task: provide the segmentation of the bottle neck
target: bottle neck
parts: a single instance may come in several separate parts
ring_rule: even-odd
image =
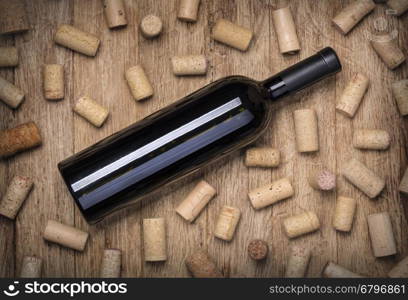
[[[275,75],[271,77],[260,83],[267,91],[268,95],[271,100],[275,100],[290,94],[290,90],[280,76],[276,75]]]
[[[328,47],[284,70],[262,82],[261,85],[268,91],[269,97],[273,100],[278,99],[291,93],[296,92],[321,80],[340,71],[341,69],[341,64],[334,50]]]

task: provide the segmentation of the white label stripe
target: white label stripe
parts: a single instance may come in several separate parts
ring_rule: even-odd
[[[125,166],[135,160],[159,148],[173,140],[178,138],[218,117],[235,108],[240,106],[242,103],[239,97],[234,99],[188,123],[168,133],[157,139],[134,151],[109,164],[102,168],[86,176],[71,185],[74,192],[82,189],[102,178]]]

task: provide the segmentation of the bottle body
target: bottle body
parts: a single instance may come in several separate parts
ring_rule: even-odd
[[[268,93],[264,87],[251,79],[239,76],[232,76],[212,83],[164,109],[157,112],[63,161],[58,166],[66,184],[85,218],[90,223],[95,223],[109,213],[142,199],[158,188],[185,176],[218,159],[254,141],[266,128],[270,120],[270,115],[267,103]]]

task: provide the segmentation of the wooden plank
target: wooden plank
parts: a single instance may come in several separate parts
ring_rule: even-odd
[[[343,71],[339,78],[336,88],[336,96],[339,97],[345,85],[355,72],[364,72],[370,79],[370,86],[358,111],[352,120],[339,114],[336,115],[336,143],[338,172],[342,171],[341,166],[352,157],[359,159],[380,176],[386,179],[386,189],[377,199],[371,200],[341,177],[338,193],[357,199],[358,205],[356,217],[351,234],[338,234],[338,263],[348,268],[370,276],[384,276],[396,261],[393,257],[375,259],[372,253],[367,228],[366,215],[383,211],[389,211],[392,219],[394,231],[398,242],[398,249],[401,254],[405,253],[407,248],[407,240],[406,221],[398,194],[399,174],[399,167],[401,163],[400,147],[403,147],[401,139],[401,120],[398,115],[394,101],[391,95],[390,86],[393,81],[401,77],[401,70],[406,68],[406,66],[395,71],[388,70],[369,45],[369,40],[376,37],[369,31],[374,29],[375,22],[385,15],[387,24],[391,30],[398,28],[398,21],[395,17],[384,14],[385,6],[378,6],[376,10],[369,16],[347,36],[345,37],[336,32],[336,42],[339,46],[339,54],[343,62]],[[351,147],[353,130],[360,128],[375,128],[387,130],[392,136],[392,145],[388,151],[361,151]],[[358,253],[361,255],[350,255],[350,253]]]
[[[152,81],[156,94],[150,99],[138,104],[138,119],[174,102],[210,82],[210,75],[204,76],[176,77],[172,72],[170,61],[171,56],[176,55],[199,54],[208,54],[207,47],[208,35],[206,7],[207,3],[202,0],[198,21],[191,24],[177,20],[176,15],[178,8],[178,1],[161,1],[159,5],[152,6],[149,2],[139,3],[140,21],[146,14],[156,14],[164,21],[164,30],[161,36],[154,40],[147,40],[142,37],[139,38],[139,54],[138,61],[144,65],[149,77]],[[173,277],[175,273],[182,277],[187,275],[183,262],[185,256],[190,252],[192,248],[197,247],[202,237],[202,232],[205,227],[205,214],[201,215],[193,224],[188,224],[175,213],[174,209],[194,185],[198,181],[190,178],[169,186],[162,191],[156,196],[158,200],[152,202],[150,198],[143,202],[144,206],[141,211],[140,222],[143,218],[160,217],[166,217],[168,240],[168,260],[164,263],[144,263],[143,270],[143,277]],[[174,17],[168,18],[169,11]],[[146,57],[145,53],[151,53]],[[193,178],[199,178],[198,174]]]
[[[74,272],[74,256],[72,251],[44,242],[42,238],[42,233],[48,219],[56,219],[69,224],[73,221],[73,203],[57,170],[57,163],[64,158],[72,154],[72,120],[69,110],[69,100],[71,96],[71,53],[55,46],[53,42],[53,34],[58,24],[65,22],[69,23],[71,19],[71,7],[70,2],[56,1],[26,1],[26,7],[32,29],[25,34],[15,36],[16,44],[20,52],[20,65],[15,71],[15,81],[26,93],[26,98],[10,125],[15,125],[32,120],[39,126],[43,139],[43,144],[40,148],[20,154],[9,160],[9,174],[23,173],[33,178],[35,186],[20,212],[15,222],[16,232],[15,236],[17,273],[24,255],[35,255],[44,259],[43,274],[48,277],[65,276],[72,276]],[[44,63],[57,63],[64,64],[67,81],[65,100],[57,102],[49,102],[43,98],[42,86],[41,69]]]
[[[98,55],[105,56],[105,61],[114,61],[116,62],[105,71],[106,81],[111,83],[103,88],[103,92],[105,99],[108,103],[111,114],[111,118],[110,123],[106,124],[108,132],[112,133],[133,123],[139,118],[138,111],[138,105],[129,92],[124,76],[125,70],[137,63],[140,51],[139,48],[139,38],[137,26],[140,19],[139,1],[125,1],[126,14],[128,21],[127,27],[117,30],[110,30],[103,24],[104,28],[102,35],[102,39],[107,42],[102,45],[106,49]],[[140,203],[136,205],[115,214],[106,221],[101,224],[105,230],[105,247],[117,248],[122,250],[122,277],[140,277],[143,270],[141,252],[140,227]]]
[[[112,47],[108,31],[104,17],[102,1],[74,1],[73,25],[82,30],[98,36],[101,40],[101,44],[95,57],[91,57],[76,53],[73,54],[74,72],[71,79],[73,83],[73,94],[70,100],[72,107],[80,97],[85,95],[90,97],[102,105],[111,110],[116,106],[118,101],[121,97],[121,92],[112,97],[112,93],[114,85],[118,80],[112,81],[116,76],[123,76],[120,74],[111,72],[115,54],[117,47]],[[87,231],[91,234],[87,246],[84,252],[75,254],[75,276],[80,277],[93,277],[98,276],[100,262],[102,258],[102,253],[105,246],[105,226],[102,224],[91,226],[86,222],[76,207],[75,212],[74,222],[77,227]],[[119,118],[114,115],[110,115],[102,128],[97,128],[75,113],[73,116],[74,150],[75,153],[91,145],[112,133],[113,120]],[[131,116],[127,114],[122,117],[127,119]],[[126,106],[122,107],[125,111]]]
[[[10,277],[14,276],[15,258],[14,226],[13,222],[4,217],[0,216],[0,261],[2,262],[0,265],[0,277]],[[11,179],[9,175],[8,160],[0,160],[0,199],[5,194],[8,184]],[[16,113],[17,112],[12,110],[3,103],[0,103],[0,131],[9,127]],[[14,83],[14,68],[0,68],[0,76]],[[0,36],[0,46],[14,46],[14,36],[10,35]]]

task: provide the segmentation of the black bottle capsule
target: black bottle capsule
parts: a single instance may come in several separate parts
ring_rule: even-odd
[[[58,167],[69,190],[88,223],[95,223],[111,212],[142,199],[160,187],[197,170],[254,141],[267,127],[271,117],[267,102],[297,91],[325,77],[341,70],[341,64],[334,50],[330,48],[325,48],[316,54],[269,78],[261,83],[242,76],[233,76],[218,80],[202,88],[171,105],[112,135],[59,163]]]

